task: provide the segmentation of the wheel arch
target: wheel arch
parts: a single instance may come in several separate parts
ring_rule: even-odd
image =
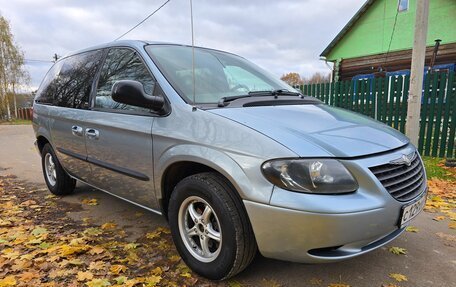
[[[186,177],[203,172],[214,172],[224,177],[237,193],[241,200],[249,195],[245,194],[250,185],[250,180],[239,165],[231,158],[227,155],[218,151],[201,147],[186,148],[181,146],[168,151],[167,153],[163,155],[154,170],[161,171],[155,178],[157,195],[163,214],[167,217],[169,199],[172,192],[179,181]]]

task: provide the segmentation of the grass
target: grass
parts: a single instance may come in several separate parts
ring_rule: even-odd
[[[17,119],[13,119],[10,121],[0,120],[0,125],[28,125],[32,123],[30,120]]]
[[[436,158],[427,156],[422,156],[425,166],[428,179],[433,178],[437,178],[443,180],[452,181],[456,181],[456,168],[453,168],[445,167],[444,162],[445,164],[445,159],[440,158]]]

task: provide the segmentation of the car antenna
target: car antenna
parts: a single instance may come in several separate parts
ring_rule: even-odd
[[[192,73],[193,93],[193,104],[192,111],[196,111],[197,110],[196,103],[196,96],[195,73],[195,65],[194,46],[194,37],[193,18],[193,9],[192,0],[190,0],[190,6],[191,26],[191,31],[192,51]]]

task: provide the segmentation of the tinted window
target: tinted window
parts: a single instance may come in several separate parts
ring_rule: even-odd
[[[55,64],[48,74],[43,82],[42,87],[38,93],[37,100],[41,103],[41,99],[58,106],[73,108],[88,108],[89,98],[93,81],[102,56],[102,51],[92,51],[68,57]]]
[[[53,97],[52,90],[53,88],[51,84],[53,84],[60,71],[63,62],[61,61],[53,65],[46,75],[41,84],[37,92],[35,99],[35,101],[39,103],[52,104],[53,102]]]
[[[119,103],[112,100],[111,95],[112,86],[116,81],[123,80],[134,80],[142,83],[146,94],[152,95],[154,90],[155,82],[145,65],[134,50],[123,48],[110,49],[102,68],[98,84],[96,95],[95,107],[101,108],[116,109],[142,111],[149,111],[149,110],[142,108]]]

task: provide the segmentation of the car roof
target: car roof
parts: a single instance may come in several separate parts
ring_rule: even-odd
[[[119,41],[114,41],[106,43],[93,46],[83,49],[68,53],[68,54],[61,58],[62,59],[85,52],[96,50],[113,47],[119,47],[119,46],[135,48],[139,50],[146,45],[160,44],[165,45],[172,45],[179,46],[190,47],[190,45],[174,43],[170,42],[151,41],[143,40],[121,40]],[[195,48],[211,50],[230,54],[233,54],[229,52],[203,47],[195,46]]]

